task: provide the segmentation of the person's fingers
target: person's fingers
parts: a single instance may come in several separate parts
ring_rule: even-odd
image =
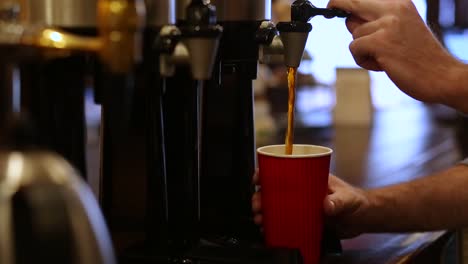
[[[398,19],[397,17],[393,16],[385,16],[377,20],[361,24],[355,28],[352,34],[354,39],[357,39],[365,36],[370,35],[382,29],[382,30],[394,28],[399,24]]]
[[[350,15],[346,20],[346,26],[348,30],[352,35],[356,29],[357,28],[366,23],[367,21],[364,20],[356,16]]]
[[[337,188],[346,187],[344,186],[349,186],[347,183],[338,177],[331,174],[330,173],[328,182],[329,188],[333,193]]]
[[[259,214],[258,214],[254,216],[254,220],[255,224],[260,225],[262,225],[263,221],[263,215]]]
[[[329,174],[329,184],[341,184],[343,181],[336,176],[332,174]]]
[[[259,171],[257,168],[256,170],[253,177],[253,184],[259,184]]]
[[[328,184],[328,193],[329,195],[333,193],[338,189],[345,185],[346,183],[337,177],[331,174],[329,175]]]
[[[383,71],[382,67],[378,64],[374,58],[368,58],[359,65],[363,68],[370,71],[380,72]]]
[[[355,16],[360,17],[361,19],[369,21],[374,20],[383,15],[386,10],[384,3],[380,3],[383,1],[358,0],[330,0],[326,8],[335,8],[344,10],[350,13]]]
[[[254,193],[254,194],[252,198],[252,211],[255,213],[261,212],[261,194],[258,192]]]
[[[253,184],[256,185],[260,184],[259,174],[259,170],[257,167],[256,169],[252,179]]]
[[[337,214],[336,211],[336,206],[334,201],[329,198],[332,194],[331,194],[327,196],[326,197],[324,201],[324,207],[325,215],[330,216],[335,216]]]
[[[349,48],[354,58],[356,63],[363,68],[369,70],[376,71],[380,71],[382,70],[381,66],[377,63],[375,55],[376,53],[377,44],[374,40],[373,34],[358,38],[351,42]]]
[[[331,174],[329,175],[328,186],[329,191],[324,201],[324,206],[325,214],[331,216],[335,215],[336,207],[334,201],[330,200],[329,196],[333,194],[338,190],[342,188],[343,188],[346,183],[337,177]]]
[[[360,190],[355,188],[351,186],[347,186],[339,189],[335,192],[327,196],[324,200],[324,209],[326,216],[333,217],[333,216],[344,215],[348,214],[353,213],[359,208],[364,205],[364,199]]]
[[[352,186],[349,185],[343,182],[343,185],[337,188],[335,192],[327,196],[324,201],[324,208],[326,215],[330,216],[334,216],[338,215],[352,211],[357,208],[354,207],[359,206],[356,201],[357,201],[356,195],[357,195]]]
[[[348,211],[349,208],[348,208],[351,202],[352,197],[348,196],[348,192],[336,192],[332,194],[327,196],[324,201],[324,206],[325,214],[328,216],[336,216]]]

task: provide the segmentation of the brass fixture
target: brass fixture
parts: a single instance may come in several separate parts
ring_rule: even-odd
[[[27,12],[26,2],[22,1],[7,5],[0,5],[0,46],[9,46],[40,49],[48,54],[54,54],[58,56],[62,56],[68,52],[90,52],[97,53],[105,64],[107,64],[111,71],[117,73],[124,73],[129,71],[133,65],[141,59],[141,36],[143,28],[145,24],[145,7],[144,0],[98,0],[97,7],[97,23],[99,31],[99,35],[95,37],[89,37],[77,35],[54,27],[31,24],[23,18],[28,14],[21,14],[22,11]],[[15,11],[19,8],[19,12]]]

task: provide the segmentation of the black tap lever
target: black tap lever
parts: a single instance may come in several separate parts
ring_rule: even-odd
[[[343,10],[338,9],[322,8],[318,8],[313,5],[310,1],[306,0],[296,0],[291,7],[291,17],[293,21],[307,22],[315,16],[321,15],[327,18],[340,17],[348,17],[349,13]]]
[[[311,16],[311,18],[318,15],[321,15],[327,18],[331,18],[336,17],[345,18],[349,16],[349,13],[343,10],[338,9],[322,8],[314,8],[310,10]]]

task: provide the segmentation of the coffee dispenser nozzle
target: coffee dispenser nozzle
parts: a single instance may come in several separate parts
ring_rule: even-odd
[[[275,24],[270,21],[263,21],[260,26],[259,30],[258,30],[256,35],[256,39],[259,44],[259,63],[264,64],[280,64],[284,62],[284,45]]]
[[[284,55],[283,59],[284,64],[288,67],[299,67],[310,31],[312,30],[312,25],[308,21],[316,16],[321,15],[327,18],[340,17],[346,17],[350,14],[345,11],[337,9],[319,8],[315,7],[309,0],[296,0],[291,7],[291,17],[292,21],[288,22],[279,22],[275,29],[272,24],[263,24],[259,31],[261,43],[260,50],[260,62],[265,63],[278,62],[278,55],[282,53]],[[270,37],[264,37],[269,34],[273,35]]]
[[[172,26],[167,26],[162,28],[160,34],[159,46],[162,53],[160,57],[161,76],[169,77],[174,75],[176,65],[185,64],[189,64],[192,71],[193,78],[197,80],[207,80],[211,78],[214,63],[218,48],[220,38],[223,30],[221,26],[216,24],[216,11],[213,5],[203,3],[203,1],[194,0],[187,8],[187,23],[180,27]]]

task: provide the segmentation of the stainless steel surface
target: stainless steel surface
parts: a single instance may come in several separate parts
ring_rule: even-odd
[[[208,80],[211,78],[216,57],[219,45],[220,38],[188,38],[183,40],[189,52],[190,56],[190,63],[192,75],[195,80]]]
[[[264,64],[279,64],[284,63],[284,46],[281,38],[279,35],[275,35],[271,43],[267,45],[268,44],[263,44],[259,45],[259,63]],[[270,21],[263,21],[260,26],[260,29],[266,29],[270,28],[275,27],[274,23]]]
[[[94,11],[93,16],[97,17],[97,24],[100,34],[98,37],[85,37],[67,32],[57,29],[57,24],[44,25],[37,21],[21,22],[11,18],[0,18],[0,46],[14,50],[23,49],[27,49],[41,51],[49,56],[67,56],[70,51],[98,52],[101,58],[109,67],[111,71],[121,73],[127,72],[141,59],[142,41],[142,36],[145,23],[146,12],[144,0],[99,0],[98,5],[91,8]],[[47,1],[52,9],[48,10],[53,13],[55,6],[51,3],[60,3],[55,0]],[[16,56],[20,57],[30,55],[23,52],[15,52],[13,58]],[[67,0],[63,3],[76,3],[71,1]],[[2,10],[8,10],[12,7],[7,7]],[[32,5],[25,4],[31,9]],[[80,13],[83,9],[77,8]],[[59,26],[66,26],[66,24],[62,24]],[[84,3],[90,3],[88,0]]]
[[[271,20],[271,0],[211,0],[211,4],[215,5],[217,10],[218,21],[252,21]],[[185,11],[187,6],[192,0],[176,0],[177,16],[177,20],[185,20]]]
[[[97,0],[24,0],[24,6],[22,7],[28,21],[34,24],[40,24],[65,27],[96,27],[96,16]],[[175,21],[175,0],[144,0],[147,8],[147,25],[159,26],[169,24],[173,24]]]
[[[36,26],[31,26],[24,24],[0,21],[0,54],[4,60],[10,60],[16,62],[26,59],[35,57],[44,58],[51,58],[69,56],[71,52],[101,52],[102,43],[99,38],[88,37],[84,37],[59,30],[55,28],[51,28]]]
[[[302,33],[304,32],[280,32],[280,36],[284,47],[284,57],[285,61],[284,62],[286,66],[295,68],[299,67],[303,56],[308,37],[309,33],[308,32]]]
[[[32,188],[40,188],[46,185],[54,185],[64,190],[65,196],[65,202],[69,216],[72,235],[75,239],[74,243],[76,255],[81,257],[76,263],[107,264],[116,263],[110,238],[97,202],[89,188],[66,161],[54,154],[45,152],[14,152],[0,155],[0,213],[0,231],[12,230],[10,219],[12,198],[19,190],[25,187]],[[14,244],[12,236],[2,232],[0,239],[0,260],[5,264],[14,263]],[[40,262],[45,260],[37,260]]]
[[[189,64],[190,57],[189,52],[185,44],[178,42],[172,54],[161,54],[160,59],[160,74],[165,77],[171,77],[175,74],[176,66],[180,64]],[[160,32],[160,36],[169,36],[173,34],[181,34],[180,30],[176,26],[172,25],[168,25],[163,27]]]
[[[112,72],[121,73],[126,73],[130,71],[134,65],[142,59],[142,47],[143,33],[145,25],[146,12],[146,8],[144,0],[98,0],[98,26],[102,43],[100,54],[101,59],[107,64]]]
[[[11,217],[11,206],[8,200],[4,198],[4,196],[0,194],[0,234],[2,234],[0,237],[0,263],[9,264],[14,264],[14,258],[13,249],[14,251],[13,243],[13,239]],[[0,163],[0,167],[4,164]],[[0,179],[0,187],[2,185]]]
[[[272,43],[269,45],[260,45],[259,48],[259,63],[264,64],[277,64],[284,63],[285,59],[284,58],[284,46],[280,36],[276,35],[273,39]]]
[[[187,6],[191,3],[191,0],[175,0],[176,2],[176,19],[179,20],[185,20],[186,16],[186,10]]]
[[[96,16],[97,0],[20,0],[23,2],[22,9],[26,16],[28,22],[34,24],[42,24],[50,26],[69,27],[96,27]]]
[[[165,77],[172,77],[175,73],[175,65],[190,65],[192,76],[195,80],[206,80],[211,78],[215,59],[219,45],[220,37],[214,38],[185,38],[178,42],[172,54],[161,54],[160,59],[160,74]],[[167,36],[175,34],[180,34],[180,30],[176,26],[170,25],[162,28],[160,32],[160,36]]]
[[[147,25],[156,26],[160,26],[170,24],[175,24],[175,0],[145,0],[147,13]]]
[[[211,78],[214,65],[215,58],[218,50],[220,38],[186,38],[179,42],[176,46],[172,54],[161,54],[160,59],[160,74],[165,77],[172,77],[175,73],[176,65],[190,65],[192,76],[195,80],[207,80]],[[167,33],[171,30],[177,30],[177,28],[168,25],[161,30],[161,34]]]

